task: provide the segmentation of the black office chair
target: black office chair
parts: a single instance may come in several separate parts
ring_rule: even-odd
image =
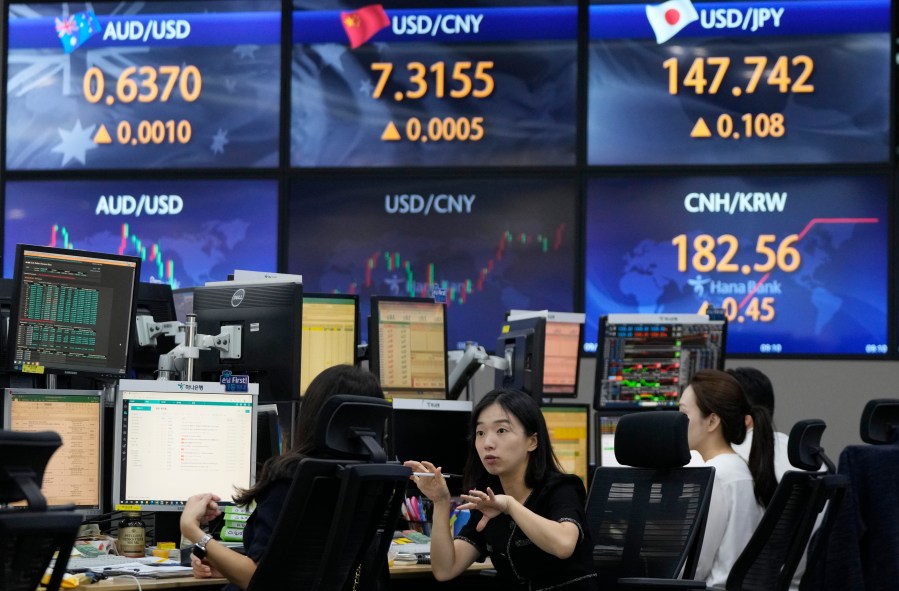
[[[0,503],[11,503],[25,500],[28,505],[0,510],[0,591],[32,591],[36,589],[56,551],[59,555],[46,590],[56,591],[59,587],[82,520],[81,515],[65,510],[48,511],[46,501],[40,491],[44,470],[49,459],[62,442],[58,434],[54,432],[30,433],[0,430]]]
[[[827,473],[792,471],[785,474],[753,535],[732,568],[725,585],[727,591],[780,591],[788,589],[795,569],[805,549],[817,516],[825,502],[823,480]],[[825,425],[823,421],[814,420],[799,423],[791,432],[790,461],[792,465],[810,470],[819,470],[821,463],[820,437]],[[704,581],[643,579],[623,579],[629,588],[652,589],[667,588],[690,589],[705,589]]]
[[[682,574],[689,579],[694,573],[704,532],[714,478],[714,467],[683,467],[691,460],[687,439],[688,417],[682,413],[669,411],[652,411],[624,415],[618,422],[615,437],[616,461],[629,467],[600,467],[595,470],[587,501],[587,522],[594,544],[594,562],[602,589],[617,589],[627,582],[619,579],[630,577],[678,578]]]
[[[406,466],[386,463],[386,454],[381,446],[386,422],[392,410],[390,403],[368,397],[341,395],[330,398],[322,408],[315,435],[319,453],[332,459],[306,458],[299,463],[285,503],[268,546],[248,587],[248,591],[258,591],[274,589],[334,590],[349,589],[364,591],[372,588],[387,563],[387,554],[411,472]]]
[[[799,588],[819,591],[893,591],[899,578],[899,399],[876,399],[866,403],[860,423],[860,438],[871,445],[848,445],[840,455],[838,474],[849,479],[849,488],[841,506],[829,507],[821,528],[822,532],[810,552],[809,567]]]

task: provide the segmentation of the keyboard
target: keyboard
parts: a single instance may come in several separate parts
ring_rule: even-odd
[[[71,556],[67,564],[67,569],[89,569],[113,567],[134,563],[145,563],[147,558],[128,557],[112,555],[101,555],[96,557],[79,557]],[[149,557],[153,561],[157,561],[160,559],[155,557]]]

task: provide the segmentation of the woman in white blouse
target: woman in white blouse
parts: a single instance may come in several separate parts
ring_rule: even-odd
[[[762,407],[751,407],[738,381],[727,373],[715,370],[704,370],[696,373],[681,397],[679,407],[689,418],[688,437],[690,448],[701,455],[706,465],[716,467],[715,479],[705,534],[695,577],[704,580],[709,588],[723,589],[730,571],[761,519],[765,507],[771,499],[777,484],[774,472],[773,428],[770,414]],[[730,444],[740,444],[746,437],[746,415],[752,416],[755,433],[748,463],[735,453]]]

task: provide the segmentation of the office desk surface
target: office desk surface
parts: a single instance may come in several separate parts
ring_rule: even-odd
[[[149,589],[156,590],[169,589],[220,588],[229,582],[223,578],[200,579],[188,576],[163,579],[139,578],[140,588],[145,590]],[[120,576],[100,581],[92,585],[84,586],[78,589],[102,591],[132,591],[139,588],[134,578]]]
[[[398,578],[432,577],[431,565],[427,564],[415,564],[413,565],[397,565],[391,566],[389,570],[391,579]],[[488,559],[483,563],[474,562],[467,570],[465,574],[476,574],[481,571],[493,569],[492,562]]]

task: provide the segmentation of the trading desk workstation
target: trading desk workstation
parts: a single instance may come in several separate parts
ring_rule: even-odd
[[[289,446],[296,413],[310,379],[325,367],[359,363],[359,313],[358,296],[304,293],[300,277],[287,277],[251,282],[235,279],[193,289],[193,307],[184,323],[176,319],[173,290],[139,283],[141,261],[135,257],[21,244],[17,250],[14,278],[3,283],[10,288],[10,313],[4,350],[8,361],[2,399],[2,426],[10,432],[58,432],[61,446],[40,469],[39,488],[50,507],[71,507],[88,526],[68,565],[76,567],[89,547],[105,553],[128,515],[138,514],[146,526],[146,553],[180,540],[176,521],[186,499],[200,490],[219,494],[227,510],[221,540],[240,543],[242,523],[228,521],[228,506],[236,488],[249,488],[263,462]],[[538,397],[575,395],[582,320],[516,311],[499,324],[496,356],[474,345],[462,357],[460,371],[448,376],[445,302],[420,297],[372,297],[367,360],[393,405],[385,428],[385,452],[393,462],[428,457],[445,468],[453,494],[461,494],[472,400],[447,399],[449,389],[462,395],[471,376],[482,366],[494,365],[497,384],[515,386]],[[589,406],[552,401],[543,408],[563,466],[587,480],[590,451]],[[149,580],[141,588],[172,588],[209,585],[214,583],[168,576]],[[430,577],[429,565],[391,566],[391,577],[398,580]],[[132,589],[132,578],[119,576],[97,583],[97,588]],[[416,508],[416,518],[396,529],[426,527],[424,511]],[[468,575],[490,570],[490,562],[474,564]],[[25,512],[28,508],[12,506],[4,511]]]

